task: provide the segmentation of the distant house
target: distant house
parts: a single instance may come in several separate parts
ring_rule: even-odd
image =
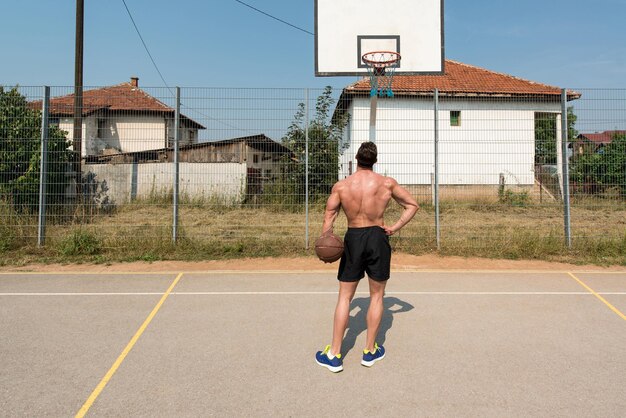
[[[210,196],[224,198],[239,202],[262,193],[264,183],[272,180],[280,174],[283,160],[296,158],[291,150],[261,134],[219,141],[198,143],[180,146],[179,153],[181,191],[191,197]],[[166,148],[86,157],[84,170],[96,175],[95,179],[98,184],[106,182],[110,198],[117,202],[124,202],[156,193],[167,194],[172,187],[173,175],[174,148]]]
[[[295,159],[295,154],[288,148],[263,135],[250,136],[212,142],[205,144],[199,144],[191,147],[205,146],[202,153],[216,161],[236,161],[247,165],[247,195],[257,195],[263,193],[263,184],[276,179],[283,168],[285,159]]]
[[[139,88],[137,78],[133,77],[129,83],[84,91],[82,111],[82,170],[90,191],[98,201],[120,203],[157,195],[171,195],[176,171],[174,164],[175,110]],[[281,172],[279,162],[284,158],[294,158],[293,153],[287,148],[262,134],[211,142],[198,142],[198,131],[206,128],[197,122],[180,114],[179,173],[180,193],[191,198],[209,198],[227,202],[240,202],[263,192],[263,183],[271,180]],[[74,94],[50,99],[49,109],[50,123],[67,132],[68,141],[73,139]],[[40,101],[30,103],[33,108],[41,109]],[[72,185],[68,190],[68,196],[72,196],[75,189]]]
[[[139,88],[137,78],[133,76],[129,82],[102,88],[83,91],[82,130],[82,157],[131,152],[165,148],[171,146],[174,139],[174,122],[175,110]],[[68,139],[73,140],[73,128],[74,94],[50,99],[50,122],[57,125],[63,130],[68,132]],[[198,131],[206,127],[181,114],[180,123],[180,137],[181,145],[194,144],[198,142]],[[40,108],[40,102],[32,105]]]
[[[192,163],[232,163],[245,164],[248,169],[265,178],[272,178],[279,173],[279,163],[285,158],[292,159],[296,157],[290,149],[262,134],[224,140],[183,145],[179,149],[179,162]],[[87,163],[110,163],[114,164],[129,163],[164,162],[174,162],[174,151],[172,147],[165,148],[121,153],[87,157]]]
[[[434,168],[434,89],[439,91],[438,119],[439,139],[440,184],[451,186],[497,186],[501,181],[522,186],[532,186],[535,181],[535,120],[548,114],[556,120],[556,138],[560,141],[561,88],[554,87],[446,59],[444,75],[396,75],[393,80],[394,98],[377,98],[376,141],[379,151],[378,173],[394,176],[403,185],[431,185]],[[340,178],[348,175],[355,170],[354,157],[360,143],[369,139],[370,83],[367,77],[344,88],[338,101],[334,117],[350,114],[348,125],[344,131]],[[580,98],[578,93],[568,91],[567,100]]]
[[[607,145],[610,144],[617,135],[626,135],[626,130],[609,130],[607,131],[592,133],[582,133],[577,136],[576,141],[571,144],[574,155],[578,155],[591,154],[599,152]]]

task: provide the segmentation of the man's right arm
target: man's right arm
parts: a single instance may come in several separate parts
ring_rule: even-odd
[[[398,231],[408,223],[415,215],[419,207],[418,203],[416,201],[407,190],[402,187],[394,180],[391,187],[393,199],[404,208],[404,210],[399,219],[395,224],[390,227],[385,226],[383,227],[388,235],[392,235]]]
[[[322,229],[322,235],[328,232],[333,232],[333,225],[339,213],[341,206],[341,201],[339,191],[339,185],[338,183],[333,186],[330,196],[327,201]]]

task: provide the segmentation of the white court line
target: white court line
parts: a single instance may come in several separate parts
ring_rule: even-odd
[[[532,292],[528,291],[510,292],[503,291],[497,292],[490,292],[486,291],[480,292],[444,291],[395,291],[393,292],[386,292],[385,296],[400,295],[540,295],[587,295],[593,295],[588,292]],[[212,292],[170,292],[171,296],[179,295],[184,296],[213,296],[260,295],[337,295],[338,291],[214,291]],[[156,292],[48,292],[9,292],[5,293],[0,293],[0,297],[25,296],[133,296],[151,296],[162,295],[162,293]],[[626,292],[596,292],[601,295],[626,295]],[[370,292],[356,292],[356,294],[363,295],[368,295]]]
[[[395,295],[588,295],[588,292],[532,292],[528,291],[516,292],[489,292],[485,291],[481,292],[444,291],[394,291],[392,292],[386,292],[384,296]],[[274,292],[269,291],[267,292],[176,292],[171,295],[295,295],[338,294],[338,291],[318,292],[282,292],[278,291]],[[626,295],[626,292],[614,292],[608,293],[598,292],[599,294],[614,295]],[[369,295],[369,292],[357,292],[354,294]]]
[[[416,266],[391,268],[391,273],[414,273],[437,274],[542,274],[550,275],[559,274],[567,274],[570,270],[526,270],[522,269],[498,270],[470,269],[436,269],[420,268]],[[58,272],[51,271],[45,272],[37,271],[0,271],[0,276],[20,276],[24,275],[47,276],[53,276],[82,275],[86,276],[101,275],[118,275],[123,276],[132,275],[136,276],[151,275],[159,275],[166,276],[175,274],[179,271],[138,271],[134,272],[128,271],[74,271]],[[198,270],[182,271],[186,275],[241,275],[245,274],[254,275],[285,274],[337,274],[335,269],[322,270],[286,269],[284,270]],[[576,270],[572,272],[579,274],[613,274],[622,275],[626,274],[626,270],[618,271]]]

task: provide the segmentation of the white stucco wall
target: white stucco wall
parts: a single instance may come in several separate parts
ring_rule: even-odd
[[[153,196],[161,197],[173,193],[174,163],[141,163],[137,164],[86,164],[83,172],[95,174],[94,180],[99,184],[99,190],[104,189],[112,202],[116,204],[123,204],[135,199],[146,198]],[[231,163],[179,163],[180,197],[212,199],[224,203],[237,203],[242,201],[246,188],[246,181],[247,169],[245,164]],[[106,186],[102,187],[104,181]]]
[[[82,139],[83,137],[82,156],[91,155],[101,155],[103,150],[108,148],[124,152],[133,152],[166,148],[174,138],[173,129],[164,117],[154,116],[104,116],[93,115],[83,118]],[[198,143],[198,129],[180,128],[180,146]],[[73,139],[73,118],[62,118],[59,122],[59,128],[68,132],[67,139]],[[104,129],[98,132],[98,119],[105,120]]]
[[[534,183],[534,136],[535,112],[560,112],[559,103],[535,102],[517,102],[504,100],[448,100],[439,98],[439,161],[440,185],[498,185],[500,173],[504,174],[507,184],[529,185]],[[376,142],[379,152],[379,162],[375,168],[377,172],[395,177],[401,184],[430,184],[434,166],[434,112],[432,99],[396,99],[378,99],[376,123]],[[352,101],[349,110],[351,114],[350,128],[346,130],[346,139],[351,145],[343,154],[341,178],[348,175],[349,160],[356,169],[354,158],[360,144],[369,139],[370,98],[359,98]],[[450,111],[461,111],[461,126],[450,126]]]
[[[63,131],[67,132],[66,138],[71,141],[72,141],[74,137],[73,126],[73,118],[61,118],[59,121],[59,129],[63,130]],[[89,118],[83,118],[82,131],[81,139],[86,137],[86,132],[90,130],[90,126]],[[82,148],[82,156],[86,156],[86,151],[84,145]],[[68,147],[73,150],[74,148],[72,144]],[[91,125],[95,122],[91,121]]]
[[[166,144],[165,138],[166,134],[165,125],[165,119],[161,117],[150,117],[144,116],[140,118],[128,116],[126,117],[118,117],[106,119],[108,127],[104,131],[106,135],[104,139],[106,143],[114,145],[118,144],[122,152],[133,152],[145,150],[164,148]]]

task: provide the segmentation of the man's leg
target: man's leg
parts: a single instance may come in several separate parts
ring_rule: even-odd
[[[339,295],[334,316],[333,335],[331,346],[331,354],[336,355],[341,353],[341,346],[345,331],[348,325],[350,309],[350,304],[353,298],[359,282],[345,282],[339,281]]]
[[[383,301],[385,287],[387,282],[385,281],[376,281],[368,277],[369,282],[370,296],[370,305],[367,314],[367,330],[366,345],[365,349],[372,353],[373,353],[377,335],[379,330],[384,308]]]

